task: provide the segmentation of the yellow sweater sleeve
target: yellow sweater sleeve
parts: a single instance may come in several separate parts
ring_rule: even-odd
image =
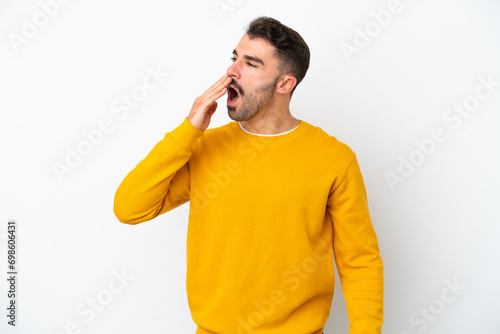
[[[114,213],[121,222],[129,224],[136,224],[150,220],[161,214],[173,209],[188,201],[190,196],[190,177],[188,161],[192,153],[191,148],[195,141],[202,136],[203,132],[192,125],[186,117],[178,127],[164,136],[163,140],[157,143],[147,156],[126,176],[118,188],[114,200]]]
[[[355,157],[349,167],[344,178],[331,192],[328,199],[328,210],[333,220],[333,250],[346,303],[348,315],[350,322],[350,334],[380,334],[383,321],[383,264],[380,256],[377,238],[370,218],[365,188],[357,159]]]

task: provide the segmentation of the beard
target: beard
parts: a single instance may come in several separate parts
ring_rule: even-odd
[[[227,106],[228,110],[228,114],[231,119],[235,121],[245,121],[250,119],[257,115],[263,108],[269,104],[272,99],[274,95],[274,90],[275,86],[279,79],[278,76],[274,81],[256,88],[251,92],[244,93],[241,88],[236,82],[233,82],[234,86],[238,88],[240,97],[242,101],[241,105],[238,111],[236,106]]]

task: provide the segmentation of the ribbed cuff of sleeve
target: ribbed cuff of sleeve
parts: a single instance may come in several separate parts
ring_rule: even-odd
[[[186,116],[184,120],[178,127],[168,133],[176,143],[180,145],[183,149],[187,151],[191,151],[191,148],[195,141],[203,135],[203,131],[200,130],[191,124],[191,123]]]

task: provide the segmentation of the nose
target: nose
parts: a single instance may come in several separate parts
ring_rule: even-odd
[[[240,75],[239,66],[239,64],[237,60],[236,60],[228,67],[227,71],[226,71],[229,77],[233,78],[238,79]]]

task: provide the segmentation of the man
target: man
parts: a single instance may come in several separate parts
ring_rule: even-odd
[[[295,334],[321,334],[329,315],[335,284],[333,261],[334,256],[347,306],[351,334],[380,334],[383,320],[383,265],[379,252],[377,238],[370,219],[364,185],[356,157],[349,147],[312,125],[291,115],[289,107],[292,94],[305,75],[309,65],[309,48],[298,33],[272,18],[262,17],[253,21],[233,52],[233,62],[224,76],[195,101],[189,114],[180,125],[166,135],[125,178],[117,190],[114,208],[116,216],[122,223],[135,224],[150,220],[190,200],[190,209],[187,240],[187,296],[193,320],[198,326],[196,334],[248,334],[252,333]],[[217,128],[206,130],[217,107],[216,100],[227,93],[228,115],[234,121]]]

